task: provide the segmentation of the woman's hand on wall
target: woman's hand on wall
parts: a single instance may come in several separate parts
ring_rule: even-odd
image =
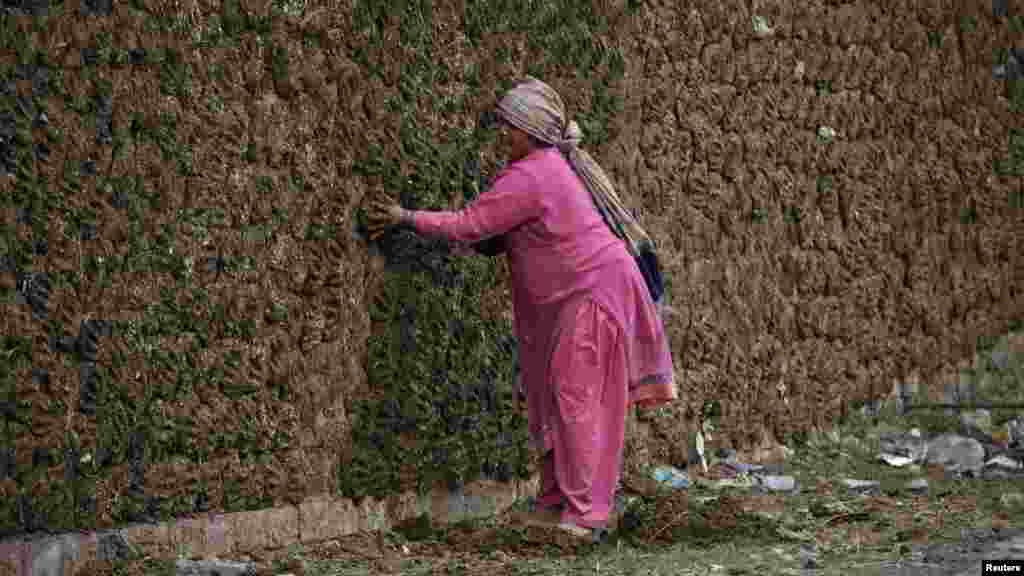
[[[409,219],[409,213],[403,209],[399,204],[388,199],[373,201],[367,214],[368,227],[371,241],[375,240],[389,229],[404,223]]]

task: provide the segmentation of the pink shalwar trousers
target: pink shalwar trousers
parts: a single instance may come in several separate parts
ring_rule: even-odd
[[[607,524],[614,502],[614,493],[620,476],[628,398],[625,350],[621,343],[622,331],[610,314],[591,298],[584,298],[576,305],[568,308],[551,357],[550,384],[554,404],[544,446],[550,448],[543,460],[538,504],[544,507],[563,505],[562,521],[589,528],[601,528]]]

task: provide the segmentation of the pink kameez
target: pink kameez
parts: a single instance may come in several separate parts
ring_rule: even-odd
[[[459,212],[414,212],[413,225],[420,234],[442,236],[459,243],[475,243],[504,233],[511,278],[515,331],[526,398],[531,439],[537,448],[552,455],[544,459],[540,505],[564,504],[563,521],[587,527],[602,527],[608,520],[621,467],[626,411],[629,403],[656,404],[675,399],[672,358],[662,324],[640,272],[624,243],[611,232],[596,209],[588,192],[557,148],[544,148],[506,166],[491,188]]]

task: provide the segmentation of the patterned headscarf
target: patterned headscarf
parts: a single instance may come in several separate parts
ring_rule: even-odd
[[[615,235],[624,240],[633,256],[637,257],[643,248],[653,249],[653,244],[647,234],[619,199],[609,178],[593,157],[578,146],[582,138],[582,132],[576,121],[566,122],[566,110],[562,99],[551,87],[539,80],[529,76],[507,92],[497,105],[497,115],[508,123],[540,141],[557,147],[583,182],[590,193],[598,210]]]

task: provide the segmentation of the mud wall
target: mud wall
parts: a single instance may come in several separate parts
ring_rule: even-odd
[[[586,132],[585,144],[605,165],[658,244],[668,283],[670,332],[682,395],[650,451],[671,452],[681,430],[715,402],[723,436],[740,447],[835,419],[849,400],[889,391],[893,378],[929,378],[1022,315],[1022,106],[1013,47],[1021,44],[1020,3],[633,2],[441,3],[427,2],[327,4],[301,1],[24,2],[4,3],[2,58],[2,289],[0,533],[106,526],[139,519],[258,508],[334,490],[354,497],[411,486],[526,475],[530,466],[521,417],[511,409],[512,352],[505,264],[398,231],[371,247],[361,236],[360,209],[377,194],[392,194],[411,207],[455,208],[478,192],[496,168],[491,136],[476,121],[516,76],[541,76],[561,91]]]

